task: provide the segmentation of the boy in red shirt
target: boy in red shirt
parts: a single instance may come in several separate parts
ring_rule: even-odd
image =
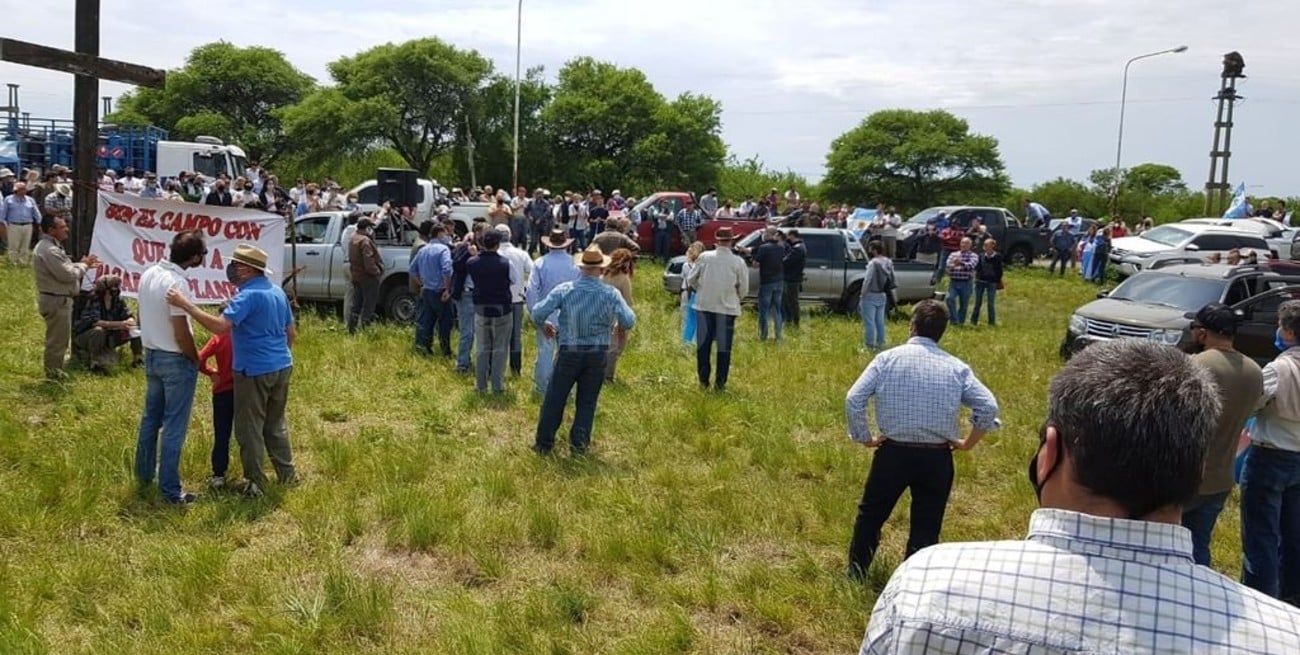
[[[225,476],[228,469],[230,444],[233,425],[234,397],[232,364],[233,352],[231,337],[228,333],[211,337],[199,352],[199,372],[210,377],[212,381],[212,400],[214,435],[214,441],[211,455],[212,473],[210,487],[216,491],[225,488]],[[210,368],[207,364],[214,357],[216,361],[216,369]]]

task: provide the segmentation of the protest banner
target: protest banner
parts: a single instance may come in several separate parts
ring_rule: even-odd
[[[285,247],[285,221],[283,217],[258,210],[139,198],[131,195],[99,192],[97,214],[90,251],[102,261],[92,275],[119,275],[122,280],[122,295],[135,298],[140,276],[150,265],[167,260],[171,241],[177,233],[190,230],[201,230],[208,251],[201,265],[187,270],[190,295],[196,304],[218,304],[232,298],[238,289],[226,279],[225,269],[237,244],[250,243],[267,252],[271,280],[278,285],[284,272],[282,264]]]

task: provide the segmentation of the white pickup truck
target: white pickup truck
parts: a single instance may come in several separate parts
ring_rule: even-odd
[[[348,213],[339,210],[306,214],[295,219],[294,228],[286,234],[285,269],[292,270],[293,265],[302,268],[296,277],[296,294],[298,299],[316,303],[342,304],[349,284],[345,271],[348,244],[341,241]],[[408,271],[413,233],[409,231],[397,238],[375,237],[384,268],[378,310],[391,321],[413,322],[419,298],[408,287]]]
[[[470,231],[474,222],[480,220],[487,220],[488,216],[489,204],[484,202],[469,202],[454,204],[448,202],[451,218],[455,223],[456,236],[462,236]],[[418,193],[416,206],[414,212],[414,219],[417,224],[426,220],[433,220],[436,209],[436,200],[441,195],[441,189],[436,180],[426,179],[418,179],[417,183]],[[376,179],[371,179],[362,182],[348,192],[357,194],[357,204],[363,211],[372,212],[380,208],[379,197],[379,188]]]

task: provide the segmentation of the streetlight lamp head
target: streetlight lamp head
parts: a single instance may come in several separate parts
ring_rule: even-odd
[[[1172,50],[1172,52],[1177,53],[1182,53],[1188,50],[1188,45],[1180,45]]]

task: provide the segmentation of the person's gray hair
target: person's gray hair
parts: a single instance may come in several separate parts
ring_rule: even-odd
[[[1221,409],[1218,390],[1208,370],[1195,364],[1187,355],[1175,349],[1144,340],[1121,339],[1097,343],[1075,355],[1049,386],[1047,424],[1057,429],[1063,450],[1071,457],[1077,482],[1097,495],[1115,501],[1127,510],[1131,518],[1139,518],[1161,508],[1179,504],[1194,496],[1202,479],[1206,443],[1216,428]]]
[[[1287,330],[1291,331],[1293,335],[1300,337],[1300,300],[1289,300],[1284,302],[1279,306],[1278,313],[1279,326]]]

